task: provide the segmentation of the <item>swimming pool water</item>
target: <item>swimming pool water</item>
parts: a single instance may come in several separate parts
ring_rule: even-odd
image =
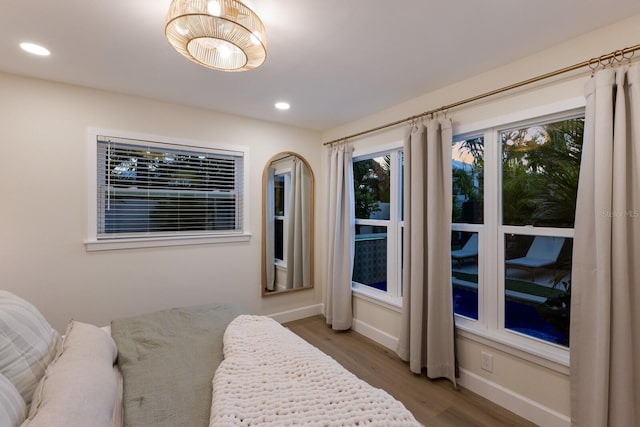
[[[517,332],[552,343],[569,347],[569,337],[559,330],[555,328],[541,317],[534,303],[529,302],[514,298],[507,298],[505,304],[505,328]],[[478,319],[478,297],[476,291],[454,286],[453,291],[454,313],[476,320]]]

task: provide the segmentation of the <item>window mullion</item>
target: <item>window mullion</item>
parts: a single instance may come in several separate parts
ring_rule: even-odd
[[[498,144],[498,132],[494,128],[485,132],[485,183],[485,202],[484,206],[485,230],[480,240],[483,250],[481,254],[482,263],[483,285],[480,290],[479,317],[480,322],[486,329],[496,331],[500,324],[499,320],[501,307],[500,300],[500,276],[499,271],[500,259],[500,247],[498,235],[501,218],[500,204],[501,200],[500,183],[500,148]]]
[[[400,250],[398,229],[397,224],[399,216],[399,191],[398,187],[399,179],[399,160],[398,149],[390,152],[390,163],[391,167],[390,174],[390,220],[387,229],[388,242],[387,243],[388,252],[387,261],[387,276],[388,286],[387,291],[390,296],[395,297],[400,296],[400,289],[399,272],[401,269],[398,263],[398,254]]]
[[[574,232],[574,228],[557,228],[545,227],[523,226],[511,226],[503,225],[502,228],[503,234],[516,234],[536,236],[536,235],[555,236],[573,238]]]

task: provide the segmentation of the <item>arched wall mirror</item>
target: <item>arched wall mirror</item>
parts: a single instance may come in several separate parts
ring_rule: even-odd
[[[301,155],[291,152],[281,152],[272,157],[267,163],[263,172],[262,245],[262,295],[265,296],[312,288],[314,271],[313,255],[314,239],[314,176],[309,164]]]

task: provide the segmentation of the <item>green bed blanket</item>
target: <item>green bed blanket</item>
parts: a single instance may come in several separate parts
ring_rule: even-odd
[[[197,427],[209,425],[213,378],[215,370],[223,359],[223,334],[228,324],[241,312],[235,308],[216,304],[211,305],[177,308],[112,321],[111,331],[118,348],[118,363],[123,375],[124,387],[124,426],[129,427]]]

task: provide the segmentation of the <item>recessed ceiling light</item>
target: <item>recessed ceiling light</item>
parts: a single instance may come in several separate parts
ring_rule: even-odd
[[[286,102],[277,102],[275,105],[276,108],[280,110],[287,110],[290,108],[290,104]]]
[[[36,44],[24,42],[20,43],[20,47],[25,51],[35,55],[42,56],[46,56],[50,55],[50,51],[46,48],[42,46]]]

